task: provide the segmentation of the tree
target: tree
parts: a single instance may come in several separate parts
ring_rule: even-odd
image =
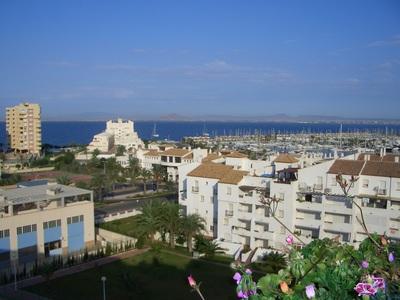
[[[63,174],[65,175],[58,176],[56,179],[58,184],[69,185],[71,184],[71,178],[67,175]]]
[[[123,145],[117,145],[116,152],[116,156],[123,156],[126,151],[126,147]]]
[[[156,233],[160,230],[161,224],[162,224],[161,215],[163,211],[162,203],[159,201],[150,201],[143,206],[141,210],[143,212],[137,216],[137,221],[136,223],[138,228],[137,228],[141,235],[146,236],[150,241],[154,241],[155,237],[154,237]]]
[[[147,170],[148,169],[143,168],[140,173],[142,181],[143,181],[143,186],[144,184],[143,188],[144,194],[146,193],[147,189],[147,184],[148,180],[152,177],[152,175],[151,171]]]
[[[156,183],[156,191],[158,191],[159,183],[167,178],[167,171],[165,167],[161,165],[157,164],[156,164],[154,165],[153,166],[153,171],[152,169],[153,175],[153,177]]]
[[[181,227],[182,223],[182,218],[181,220],[179,205],[175,203],[169,202],[167,202],[162,205],[161,226],[164,227],[169,234],[169,243],[171,247],[171,248],[175,248],[175,243],[176,235]]]
[[[123,180],[121,176],[122,172],[122,168],[120,164],[118,163],[114,157],[110,158],[105,161],[105,167],[106,179],[110,186],[111,186],[111,190],[115,190],[115,184],[119,182],[122,182]]]
[[[107,183],[106,176],[103,174],[95,174],[92,178],[91,182],[91,186],[95,191],[100,201],[102,201],[103,197],[103,193],[105,189],[106,191]]]
[[[130,183],[133,185],[136,179],[140,174],[141,172],[138,159],[133,157],[130,157],[129,160],[129,165],[125,170],[126,176],[130,178]]]
[[[182,222],[182,231],[186,238],[188,251],[191,252],[193,251],[192,241],[194,236],[200,233],[202,229],[203,231],[205,228],[205,220],[197,214],[189,214],[191,215],[184,216]]]
[[[97,158],[100,153],[100,152],[97,148],[93,150],[92,154],[92,158]]]
[[[222,248],[217,243],[207,239],[203,236],[198,234],[195,238],[195,250],[201,253],[203,253],[208,257],[212,257],[216,254],[224,252]]]

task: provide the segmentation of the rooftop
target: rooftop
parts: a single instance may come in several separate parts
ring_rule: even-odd
[[[82,195],[91,193],[91,191],[79,188],[57,184],[51,184],[49,185],[41,185],[29,187],[11,189],[7,190],[0,190],[0,196],[4,197],[4,201],[0,197],[0,203],[5,201],[9,203],[16,204],[20,204],[40,201],[47,200],[51,200],[63,197],[70,197]]]
[[[233,166],[229,166],[221,164],[207,163],[203,163],[188,174],[188,176],[196,177],[209,178],[218,179],[222,183],[232,184],[236,184],[240,182],[244,176],[249,173],[246,171],[233,170]]]
[[[298,161],[298,159],[294,156],[290,154],[286,153],[282,153],[278,155],[278,157],[273,161],[276,163],[297,163]]]
[[[354,175],[359,175],[364,165],[365,161],[355,160],[336,159],[328,171],[327,173],[330,174],[336,174],[351,175],[356,176]]]
[[[160,153],[159,154],[159,155],[166,156],[174,156],[183,157],[192,152],[186,149],[169,149]]]

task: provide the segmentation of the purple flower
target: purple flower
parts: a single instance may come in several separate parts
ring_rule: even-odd
[[[286,242],[288,245],[292,245],[294,241],[294,237],[291,235],[289,235],[288,237],[287,235]]]
[[[235,283],[239,284],[242,278],[241,274],[237,272],[236,272],[233,277],[233,279],[237,282]]]
[[[372,280],[374,281],[373,283],[373,287],[376,288],[384,290],[385,288],[385,282],[383,278],[379,277],[372,276]]]
[[[366,295],[367,296],[371,295],[375,295],[377,291],[371,284],[367,283],[358,283],[354,289],[358,294],[358,296],[362,296]]]
[[[315,297],[315,288],[314,284],[309,284],[311,285],[306,286],[305,291],[308,299],[311,299]]]
[[[393,251],[392,253],[391,251],[388,255],[388,261],[390,262],[394,262],[395,258]]]
[[[241,289],[237,294],[238,298],[243,299],[247,299],[248,298],[247,293],[244,293]]]
[[[251,275],[252,273],[252,271],[250,269],[246,269],[245,272],[246,274]]]
[[[364,260],[361,262],[361,268],[366,269],[367,269],[369,265],[368,261]]]

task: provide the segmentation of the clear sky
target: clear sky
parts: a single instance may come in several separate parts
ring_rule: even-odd
[[[45,116],[105,113],[139,116],[143,115],[184,114],[269,115],[279,113],[294,115],[314,114],[353,117],[400,118],[400,1],[367,1],[236,1],[206,0],[190,1],[33,1],[1,0],[0,5],[0,110],[23,100],[40,103]]]

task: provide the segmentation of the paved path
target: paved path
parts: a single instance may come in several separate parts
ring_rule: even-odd
[[[141,254],[149,250],[148,248],[144,249],[135,249],[131,250],[111,256],[106,257],[85,263],[66,268],[56,271],[53,275],[50,280],[62,277],[80,272],[117,261],[121,260]],[[38,276],[23,280],[18,282],[18,289],[16,292],[14,289],[14,284],[9,284],[4,286],[0,286],[0,297],[4,297],[4,299],[29,300],[48,300],[47,298],[41,297],[35,294],[19,289],[45,282],[45,278],[40,275]]]

